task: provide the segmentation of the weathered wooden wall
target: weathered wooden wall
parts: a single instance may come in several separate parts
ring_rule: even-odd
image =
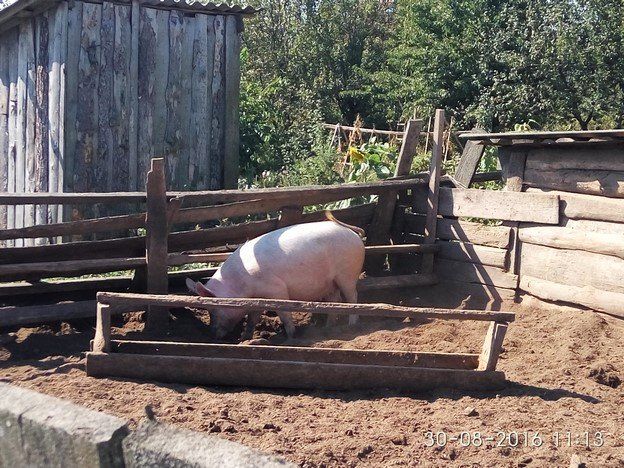
[[[526,164],[523,176],[523,186],[529,192],[542,192],[557,193],[560,198],[560,223],[556,226],[548,226],[532,223],[521,223],[519,227],[520,260],[519,265],[520,289],[542,299],[573,303],[624,317],[624,144],[608,144],[579,143],[565,148],[545,147],[525,149]]]
[[[239,58],[242,21],[241,15],[207,14],[196,11],[156,8],[134,2],[61,2],[34,17],[24,18],[18,26],[0,35],[0,191],[101,192],[143,190],[149,162],[155,156],[165,156],[169,189],[213,189],[236,186],[238,171],[238,109],[240,70]],[[105,215],[98,206],[65,208],[65,213],[57,206],[0,207],[0,226],[18,227]],[[11,241],[18,245],[35,243],[31,239]]]

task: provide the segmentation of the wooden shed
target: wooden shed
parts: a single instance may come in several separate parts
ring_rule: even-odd
[[[0,192],[102,192],[143,190],[150,159],[157,156],[166,157],[167,177],[171,189],[213,189],[236,187],[238,174],[240,53],[242,18],[255,12],[252,8],[220,4],[164,0],[99,1],[59,0],[0,0]],[[32,206],[0,208],[0,227],[16,227],[59,221],[63,215],[58,207]]]

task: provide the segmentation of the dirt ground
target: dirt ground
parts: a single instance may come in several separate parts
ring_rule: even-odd
[[[424,394],[408,395],[386,391],[342,393],[338,392],[259,390],[239,388],[211,388],[86,377],[84,370],[84,353],[93,334],[92,323],[86,322],[18,330],[11,334],[0,335],[0,379],[138,422],[144,417],[146,404],[151,406],[160,421],[214,434],[280,455],[304,467],[357,466],[567,466],[575,454],[589,466],[624,467],[624,337],[624,321],[591,312],[562,308],[545,308],[532,306],[519,308],[516,322],[510,325],[499,365],[511,383],[502,391],[469,393],[442,389]],[[485,323],[435,322],[418,324],[396,321],[363,321],[353,329],[343,325],[331,330],[302,320],[296,338],[287,344],[337,347],[458,352],[479,352],[485,331]],[[171,339],[206,341],[206,326],[201,315],[186,313],[177,314]],[[266,318],[257,332],[273,343],[286,342],[275,318]],[[116,330],[118,336],[135,337],[141,328],[136,315]]]

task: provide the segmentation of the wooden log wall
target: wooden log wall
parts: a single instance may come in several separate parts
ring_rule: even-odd
[[[497,309],[515,299],[518,277],[513,270],[512,256],[514,245],[512,227],[484,220],[518,221],[522,220],[543,223],[548,226],[557,225],[559,218],[559,199],[557,195],[540,193],[524,194],[511,192],[441,187],[435,244],[439,247],[434,266],[434,270],[440,280],[440,284],[422,293],[425,303],[455,307],[465,307]],[[411,209],[403,215],[404,242],[418,243],[423,241],[425,230],[426,195],[415,188]],[[418,267],[418,257],[414,255],[414,267]],[[480,218],[479,223],[473,218]]]
[[[238,108],[240,72],[239,58],[242,21],[241,15],[213,15],[200,12],[150,8],[137,2],[61,1],[0,34],[0,192],[104,192],[144,190],[146,175],[151,157],[165,157],[169,189],[183,190],[218,189],[237,186],[238,164]],[[0,207],[0,227],[13,228],[117,214],[135,208],[123,204],[117,207],[98,205],[91,206],[23,205]],[[44,239],[4,240],[3,245],[31,246],[48,241]]]
[[[526,148],[526,166],[523,178],[525,190],[530,193],[556,193],[560,199],[560,222],[554,226],[547,226],[537,223],[521,223],[519,228],[520,252],[519,273],[521,290],[545,300],[567,302],[624,317],[624,191],[624,144],[594,144],[590,142],[569,145],[565,148],[553,147]]]

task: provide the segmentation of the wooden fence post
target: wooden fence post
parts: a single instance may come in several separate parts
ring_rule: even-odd
[[[389,191],[379,195],[376,209],[367,236],[367,245],[374,245],[387,244],[389,241],[398,193],[397,191]],[[422,129],[423,124],[423,120],[409,120],[407,123],[400,152],[397,161],[395,172],[394,176],[404,176],[409,174],[414,156],[415,156],[419,137]],[[378,273],[383,269],[384,259],[385,255],[371,255],[366,259],[365,270],[370,274]]]
[[[111,332],[111,313],[109,305],[99,303],[97,304],[96,319],[96,330],[93,345],[93,352],[99,352],[106,353],[110,352]]]
[[[167,262],[168,254],[168,233],[169,229],[167,215],[167,203],[166,186],[163,157],[151,160],[151,169],[148,173],[146,188],[147,203],[146,226],[146,251],[147,273],[147,292],[154,294],[167,294],[168,290]],[[145,330],[158,334],[165,332],[168,324],[168,308],[156,306],[149,306]]]
[[[427,199],[427,212],[425,228],[425,244],[434,244],[436,240],[436,233],[441,170],[443,143],[443,138],[445,119],[445,113],[443,109],[436,109],[434,128],[432,142],[432,155],[430,167],[430,174]],[[433,272],[434,257],[433,253],[424,254],[421,269],[421,273],[427,274]]]
[[[496,369],[498,358],[502,349],[502,345],[508,326],[506,323],[495,322],[491,322],[487,332],[479,360],[478,370],[483,371],[492,371]]]

